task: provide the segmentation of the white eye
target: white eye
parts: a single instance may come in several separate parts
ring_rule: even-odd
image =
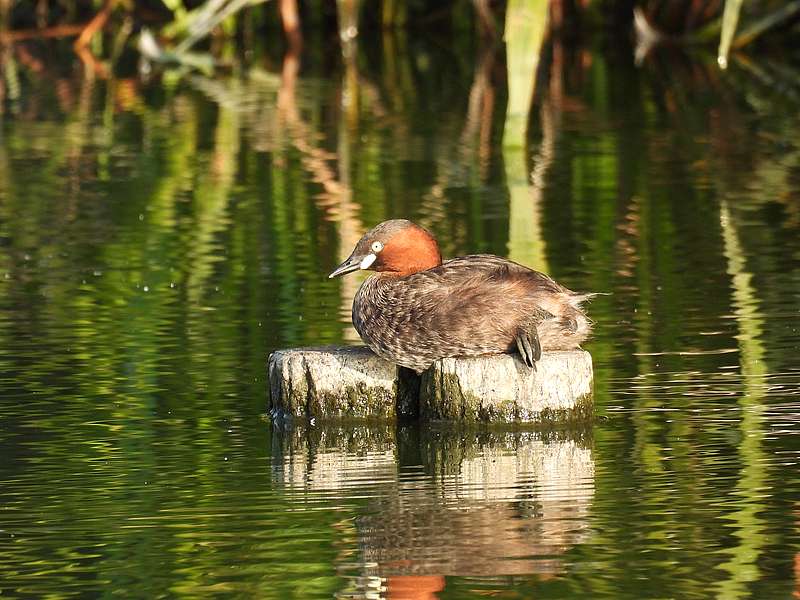
[[[371,250],[376,253],[380,252],[383,248],[383,244],[379,241],[374,241],[371,246]]]

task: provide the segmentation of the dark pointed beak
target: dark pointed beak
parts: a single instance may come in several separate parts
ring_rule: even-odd
[[[332,272],[327,277],[332,278],[359,270],[361,261],[362,261],[363,257],[352,254]]]

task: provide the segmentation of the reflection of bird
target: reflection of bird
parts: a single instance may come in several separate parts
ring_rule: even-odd
[[[362,269],[377,272],[362,284],[355,297],[352,314],[354,326],[366,344],[378,355],[403,366],[422,371],[440,357],[475,356],[519,351],[525,363],[532,367],[543,350],[563,350],[575,348],[589,336],[591,324],[580,306],[592,294],[576,294],[541,273],[505,259],[490,255],[471,255],[443,262],[436,240],[424,229],[407,220],[390,220],[380,224],[364,235],[348,258],[329,275],[334,277]]]

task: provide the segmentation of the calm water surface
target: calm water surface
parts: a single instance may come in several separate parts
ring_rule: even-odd
[[[113,79],[85,79],[78,64],[36,64],[38,47],[9,55],[0,126],[0,592],[10,597],[128,597],[399,598],[788,598],[800,596],[800,81],[799,56],[741,58],[722,74],[711,59],[658,50],[636,67],[630,49],[603,43],[575,49],[551,43],[528,124],[509,109],[505,53],[414,38],[363,44],[357,60],[346,66],[308,51],[296,72],[292,60],[257,59],[217,78],[168,72],[143,79],[123,64]],[[328,280],[325,276],[367,228],[389,217],[411,217],[436,232],[446,255],[491,251],[545,270],[573,289],[608,292],[593,301],[596,420],[577,430],[551,431],[339,423],[277,427],[266,420],[265,358],[274,348],[357,340],[347,320],[357,279]]]

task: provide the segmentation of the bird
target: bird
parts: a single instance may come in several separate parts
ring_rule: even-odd
[[[534,368],[543,351],[576,349],[590,335],[592,324],[581,305],[594,294],[573,292],[542,273],[501,257],[487,254],[468,255],[443,261],[436,239],[424,228],[406,219],[393,219],[382,222],[363,235],[348,258],[329,274],[329,279],[361,270],[373,272],[360,286],[353,301],[352,322],[363,341],[377,356],[420,373],[438,359],[448,357],[470,357],[517,352],[527,367]]]

